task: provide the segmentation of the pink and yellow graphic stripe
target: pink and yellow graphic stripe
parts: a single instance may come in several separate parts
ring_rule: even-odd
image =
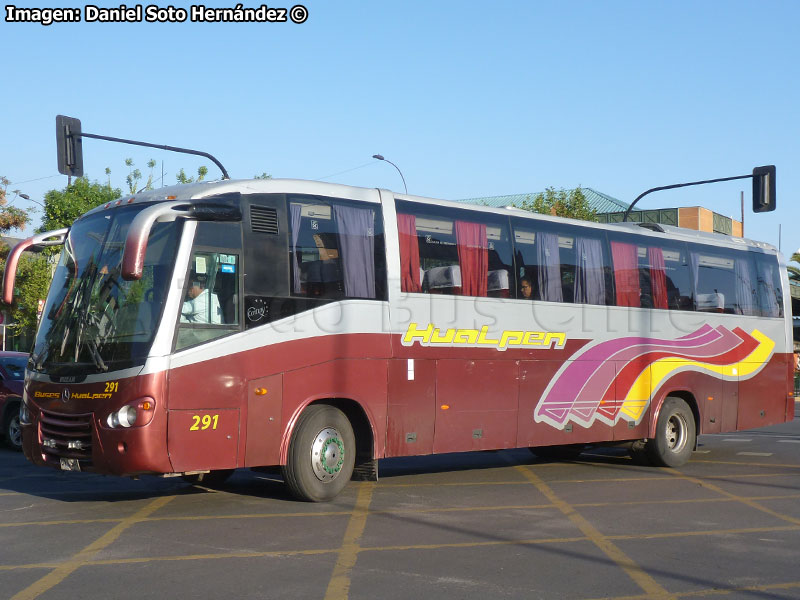
[[[703,373],[726,380],[738,380],[750,378],[759,372],[772,356],[776,343],[756,329],[749,334],[740,328],[729,330],[723,326],[713,327],[705,325],[694,332],[674,340],[653,338],[629,337],[599,343],[583,349],[563,366],[548,386],[534,412],[534,419],[560,429],[571,421],[588,428],[597,420],[613,426],[621,419],[639,424],[654,395],[667,380],[678,373],[689,371]]]

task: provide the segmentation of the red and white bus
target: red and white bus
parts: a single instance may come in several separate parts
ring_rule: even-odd
[[[297,180],[256,180],[198,183],[136,194],[94,209],[75,221],[72,228],[27,239],[8,257],[11,276],[20,252],[32,244],[64,244],[27,371],[21,421],[25,456],[39,466],[131,476],[143,474],[183,475],[193,480],[221,480],[237,468],[280,467],[292,494],[304,500],[331,500],[352,477],[377,477],[378,458],[523,447],[542,455],[578,453],[586,444],[632,442],[633,451],[658,465],[679,466],[690,458],[698,433],[728,432],[784,422],[793,418],[791,308],[784,259],[768,244],[664,226],[608,225],[422,198],[379,190]],[[14,277],[6,277],[4,295],[10,300]]]

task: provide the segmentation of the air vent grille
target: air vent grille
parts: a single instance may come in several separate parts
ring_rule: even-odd
[[[279,234],[277,213],[276,209],[258,206],[250,206],[251,228],[253,232],[265,233],[274,235]]]

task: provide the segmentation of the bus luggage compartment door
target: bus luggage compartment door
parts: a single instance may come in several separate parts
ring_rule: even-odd
[[[173,469],[177,472],[237,468],[238,433],[239,429],[239,409],[169,410],[168,431],[168,449]]]

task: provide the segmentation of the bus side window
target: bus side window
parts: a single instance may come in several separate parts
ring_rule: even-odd
[[[703,312],[716,312],[732,314],[753,315],[757,310],[755,269],[753,265],[750,253],[707,247],[700,247],[691,253],[691,264],[697,291],[696,300],[697,310]]]
[[[494,218],[483,220],[481,215],[465,211],[424,206],[409,202],[398,202],[398,225],[401,272],[401,291],[405,292],[482,297],[509,297],[514,283],[511,246],[507,220]]]
[[[609,299],[609,279],[607,275],[610,265],[604,232],[600,230],[584,229],[518,220],[514,220],[514,237],[520,281],[517,298],[585,304],[606,305]]]
[[[292,197],[289,201],[289,214],[291,234],[289,241],[289,253],[291,277],[291,292],[293,296],[333,299],[356,298],[381,299],[385,297],[385,260],[383,256],[383,236],[380,228],[379,207],[371,205],[357,205],[342,201],[331,201],[309,197]]]
[[[756,277],[756,287],[755,291],[758,310],[763,317],[783,317],[783,298],[781,288],[779,267],[776,256],[762,255],[755,255]]]
[[[221,252],[197,251],[193,254],[184,293],[184,299],[181,309],[176,347],[177,350],[201,343],[239,331],[239,255]]]

